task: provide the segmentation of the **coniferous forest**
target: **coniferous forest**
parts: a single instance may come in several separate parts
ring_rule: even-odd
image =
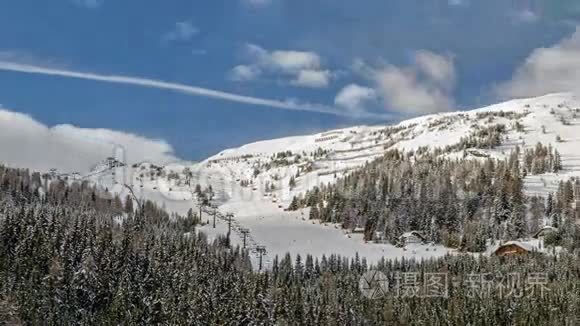
[[[114,196],[104,196],[88,183],[70,183],[27,171],[1,167],[0,175],[0,320],[8,324],[77,325],[121,324],[212,325],[381,325],[403,324],[424,325],[440,324],[505,325],[573,324],[580,316],[580,261],[577,248],[580,241],[580,231],[577,227],[568,229],[564,241],[571,251],[557,256],[533,255],[505,259],[480,255],[449,256],[422,261],[382,261],[371,267],[363,258],[346,259],[336,256],[276,257],[271,270],[259,273],[252,269],[248,254],[239,248],[231,248],[224,238],[209,244],[203,234],[194,233],[197,219],[194,213],[187,217],[171,216],[148,200],[135,207],[131,198],[124,201]],[[476,168],[482,187],[472,189],[489,200],[492,209],[502,197],[513,198],[517,194],[517,174],[507,178],[513,167],[509,164],[493,166],[494,173],[513,183],[499,187],[506,193],[486,193],[486,171],[492,169],[489,162]],[[431,298],[401,294],[401,290],[417,289],[429,273],[447,273],[449,278],[446,296]],[[371,269],[382,271],[390,281],[381,296],[370,298],[363,296],[359,284],[362,275]],[[472,275],[491,275],[496,283],[488,293],[474,292]],[[539,272],[545,277],[540,293],[523,281]],[[439,222],[456,232],[463,223],[461,211],[455,211],[456,218]],[[443,171],[453,171],[460,176],[458,163],[441,161],[429,163]],[[394,154],[400,173],[411,173],[404,168],[407,159]],[[551,209],[565,215],[559,194]],[[447,190],[450,203],[462,203],[451,188]],[[440,184],[451,186],[442,172],[434,176]],[[521,278],[519,282],[504,282],[504,276],[516,274]],[[343,186],[364,175],[355,174],[339,185]],[[511,214],[501,215],[504,220],[517,218],[511,205]],[[493,215],[496,224],[504,221]],[[432,180],[424,174],[422,181]],[[399,283],[403,274],[406,283]]]
[[[552,244],[567,246],[572,252],[580,248],[579,242],[572,237],[580,214],[580,206],[576,204],[580,197],[580,180],[561,181],[556,192],[547,198],[527,196],[524,190],[524,178],[529,175],[551,171],[558,172],[563,168],[559,153],[548,146],[538,143],[534,149],[523,151],[517,148],[504,160],[489,158],[474,159],[461,157],[450,158],[444,155],[451,153],[448,149],[422,150],[406,153],[396,150],[388,151],[385,155],[333,184],[317,187],[293,199],[289,209],[294,210],[310,206],[310,218],[332,223],[340,223],[344,229],[364,228],[365,241],[374,241],[378,232],[395,245],[399,236],[406,231],[420,231],[430,242],[437,243],[471,252],[484,252],[487,240],[507,241],[531,237],[546,224],[561,230]],[[471,142],[466,142],[461,149],[472,148]]]

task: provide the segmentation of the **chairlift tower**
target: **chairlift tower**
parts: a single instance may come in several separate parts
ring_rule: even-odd
[[[246,249],[246,243],[247,237],[250,232],[250,230],[246,228],[241,228],[240,230],[240,234],[241,232],[243,236],[243,249]]]
[[[265,246],[261,245],[256,247],[256,251],[258,252],[259,256],[259,271],[261,271],[263,266],[263,256],[265,255],[266,251],[266,250]]]
[[[217,205],[213,204],[214,205],[211,205],[212,210],[213,208],[213,227],[215,230],[216,226],[216,222],[217,210]]]
[[[113,169],[115,167],[116,163],[116,159],[113,157],[107,157],[106,162],[108,170],[109,169]]]
[[[199,212],[199,218],[201,224],[202,218],[202,210],[204,205],[203,204],[203,199],[200,197],[198,197],[197,202],[198,202]]]
[[[228,241],[230,241],[231,226],[234,215],[233,213],[229,213],[225,216],[227,217],[228,227]]]

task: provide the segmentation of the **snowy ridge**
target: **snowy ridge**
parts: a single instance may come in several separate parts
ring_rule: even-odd
[[[306,136],[292,137],[258,142],[223,151],[203,162],[208,169],[223,170],[237,180],[249,180],[258,191],[265,192],[266,183],[275,185],[274,190],[268,192],[286,204],[293,195],[312,188],[316,185],[330,182],[376,158],[392,148],[407,151],[415,151],[423,147],[432,149],[456,145],[462,138],[470,135],[474,130],[474,126],[484,128],[500,124],[506,125],[507,132],[501,145],[494,149],[472,149],[457,151],[448,156],[466,157],[474,157],[478,154],[487,157],[505,158],[507,154],[517,146],[523,149],[534,147],[539,141],[546,145],[550,144],[562,154],[565,170],[557,176],[549,174],[531,177],[527,180],[528,190],[545,194],[535,185],[541,179],[546,180],[546,187],[560,180],[575,176],[580,169],[580,153],[578,153],[580,127],[578,118],[580,107],[580,103],[575,96],[565,93],[559,93],[531,99],[514,100],[470,111],[437,114],[411,119],[390,127],[354,127]],[[255,167],[277,161],[271,156],[284,151],[292,152],[288,164],[277,164],[273,167],[261,169],[259,174],[254,177]],[[500,112],[521,115],[517,118],[486,115]],[[519,131],[513,126],[516,122],[523,125],[523,131]],[[297,184],[293,187],[288,186],[293,175]],[[318,150],[322,151],[321,155],[311,155]],[[568,125],[563,124],[563,119],[567,121]],[[329,140],[316,141],[325,138]],[[558,136],[563,140],[557,141]]]

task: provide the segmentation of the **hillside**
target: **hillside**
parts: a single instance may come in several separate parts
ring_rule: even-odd
[[[284,256],[273,261],[267,270],[253,272],[247,251],[230,247],[225,239],[209,242],[203,235],[195,236],[196,217],[174,218],[149,201],[138,211],[134,211],[130,200],[123,204],[118,196],[112,201],[96,196],[91,183],[67,183],[63,180],[52,180],[48,193],[38,191],[44,183],[41,174],[0,166],[0,272],[4,281],[1,286],[0,319],[8,325],[37,324],[61,325],[78,324],[169,324],[173,325],[272,324],[312,325],[340,323],[355,325],[429,324],[433,320],[461,320],[471,324],[532,324],[544,325],[565,324],[578,312],[578,282],[580,257],[575,254],[563,254],[556,257],[532,254],[513,259],[495,256],[449,255],[439,259],[371,262],[357,255],[348,260],[343,256],[314,257],[310,255],[296,257]],[[380,273],[395,281],[394,288],[382,288],[381,296],[369,295],[369,290],[361,285],[371,282],[367,275],[374,274]],[[487,288],[498,288],[499,293],[475,292],[474,280],[484,275]],[[580,248],[580,229],[576,228],[575,248]],[[321,236],[314,228],[302,238]],[[467,319],[465,312],[472,312],[475,305],[480,312]],[[269,230],[274,232],[291,226],[285,224]]]
[[[221,189],[222,178],[233,190],[238,183],[241,187],[251,188],[259,194],[286,205],[294,194],[300,193],[316,185],[331,182],[338,178],[393,149],[399,149],[408,152],[427,148],[431,150],[457,145],[462,138],[471,136],[479,131],[499,125],[504,125],[506,129],[499,144],[493,148],[456,148],[445,154],[449,157],[471,157],[476,158],[489,157],[504,159],[514,147],[533,148],[538,142],[551,145],[561,153],[564,166],[563,171],[557,175],[549,173],[533,176],[526,180],[528,190],[545,194],[556,186],[558,181],[577,176],[580,169],[580,154],[577,149],[580,144],[580,103],[577,98],[569,94],[555,94],[537,98],[511,101],[471,111],[448,113],[425,116],[405,121],[393,126],[379,127],[356,127],[331,131],[313,135],[278,139],[249,144],[239,148],[226,150],[193,167],[200,177],[209,176],[205,182]],[[210,174],[221,174],[220,182],[211,181]],[[546,186],[538,187],[537,183],[543,179]],[[295,186],[290,186],[290,180],[294,176]]]
[[[88,179],[124,196],[128,194],[130,186],[137,197],[151,199],[179,214],[186,214],[190,207],[197,211],[199,193],[205,193],[219,209],[221,214],[235,213],[234,232],[242,227],[249,228],[253,246],[260,244],[267,246],[269,261],[274,255],[311,253],[316,256],[334,253],[352,256],[358,253],[374,261],[384,257],[391,258],[407,256],[421,257],[442,255],[450,250],[440,246],[405,249],[386,244],[366,244],[360,234],[345,234],[339,225],[308,220],[309,208],[291,212],[286,211],[293,198],[318,186],[332,184],[392,150],[399,150],[408,154],[430,152],[441,158],[484,160],[488,158],[506,159],[517,146],[524,152],[535,147],[538,142],[551,146],[561,155],[562,167],[557,173],[542,171],[526,175],[524,179],[525,190],[528,195],[546,195],[557,190],[560,181],[580,176],[580,101],[572,94],[553,94],[537,98],[515,100],[471,111],[437,114],[411,119],[392,126],[362,126],[330,131],[313,135],[284,138],[253,143],[237,148],[225,150],[199,163],[190,165],[178,164],[159,166],[145,162],[121,167],[104,162],[87,176],[70,176],[71,178]],[[207,226],[200,228],[210,235],[227,232],[226,223],[219,219],[217,229]],[[240,237],[233,241],[241,243]]]

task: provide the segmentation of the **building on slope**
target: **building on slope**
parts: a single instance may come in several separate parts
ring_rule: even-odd
[[[493,255],[502,257],[509,256],[515,256],[526,255],[532,253],[537,252],[541,253],[542,252],[541,248],[533,243],[529,242],[515,241],[509,241],[499,245],[493,248]]]
[[[412,231],[402,234],[399,238],[399,245],[403,246],[411,244],[421,244],[426,242],[426,237],[421,233],[417,231]]]
[[[556,232],[557,232],[557,229],[551,226],[543,226],[539,231],[534,234],[533,238],[542,240],[547,236]]]

